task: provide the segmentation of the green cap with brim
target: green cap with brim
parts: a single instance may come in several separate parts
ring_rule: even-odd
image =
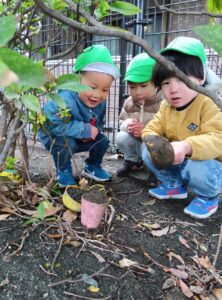
[[[124,81],[128,81],[136,83],[141,83],[146,82],[151,80],[154,67],[155,67],[156,61],[150,57],[147,53],[142,53],[135,56],[130,63],[126,71],[125,78],[124,76]]]
[[[162,49],[160,52],[161,54],[165,53],[170,50],[172,50],[180,52],[188,55],[195,56],[199,57],[203,64],[207,63],[206,62],[206,56],[204,47],[201,41],[197,39],[190,37],[177,37],[167,45],[167,47]]]
[[[91,71],[104,73],[110,75],[115,79],[116,79],[120,76],[120,72],[118,68],[113,62],[112,57],[109,51],[105,46],[101,45],[94,45],[84,49],[82,53],[77,57],[75,65],[73,68],[74,73],[75,72],[86,71]]]

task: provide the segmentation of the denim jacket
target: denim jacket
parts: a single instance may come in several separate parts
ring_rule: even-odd
[[[102,131],[104,123],[104,119],[105,115],[106,105],[105,101],[101,103],[94,108],[90,108],[86,106],[81,100],[78,93],[68,90],[59,90],[58,95],[63,98],[66,104],[66,108],[69,109],[68,115],[61,117],[61,108],[52,100],[45,105],[43,109],[46,119],[44,126],[40,129],[38,134],[43,144],[47,143],[49,139],[52,139],[56,136],[67,136],[72,137],[78,139],[84,139],[91,138],[91,124],[97,127],[100,132]]]

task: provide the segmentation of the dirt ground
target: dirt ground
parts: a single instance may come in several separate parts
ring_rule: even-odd
[[[53,205],[62,207],[59,212],[54,215],[54,219],[47,218],[34,224],[25,225],[26,218],[25,209],[30,210],[35,208],[29,197],[27,185],[22,189],[16,186],[10,187],[8,191],[1,191],[2,195],[11,202],[11,211],[19,211],[16,215],[12,213],[7,219],[1,220],[0,235],[0,299],[8,300],[65,299],[83,299],[142,300],[151,299],[178,300],[189,299],[222,300],[222,251],[218,247],[222,244],[219,240],[222,215],[221,202],[218,212],[207,220],[197,220],[189,217],[183,213],[183,209],[189,202],[192,196],[184,200],[155,200],[148,196],[147,174],[143,172],[134,177],[120,178],[116,177],[115,170],[122,161],[111,155],[106,155],[103,166],[113,174],[113,182],[103,183],[110,197],[110,205],[100,226],[95,230],[88,230],[81,225],[79,213],[72,223],[63,218],[66,210],[62,205],[62,194],[53,194],[49,200]],[[47,152],[38,144],[31,156],[30,172],[32,181],[43,187],[50,181],[52,166]],[[80,170],[84,156],[79,155],[76,160]],[[21,210],[16,210],[18,206],[23,208],[23,214]],[[2,213],[10,211],[2,208]],[[13,199],[13,191],[17,196]]]

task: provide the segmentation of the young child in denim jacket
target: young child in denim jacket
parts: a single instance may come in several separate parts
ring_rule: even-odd
[[[150,189],[149,194],[154,197],[160,199],[180,199],[187,198],[187,191],[188,187],[197,195],[183,211],[190,216],[203,219],[209,217],[217,211],[222,187],[222,113],[212,99],[189,88],[184,82],[177,78],[174,72],[157,63],[152,78],[155,86],[160,89],[163,95],[164,99],[157,114],[154,117],[145,127],[142,132],[142,139],[149,135],[156,135],[163,136],[170,141],[174,152],[174,160],[173,165],[168,168],[161,170],[157,169],[153,163],[146,147],[144,147],[142,155],[146,167],[154,173],[157,178],[161,183],[158,187]],[[178,37],[169,44],[166,48],[161,51],[162,55],[172,62],[192,80],[196,84],[203,85],[205,80],[205,71],[206,57],[203,45],[199,40],[187,37]]]
[[[127,82],[130,92],[130,96],[125,101],[119,117],[120,132],[117,135],[117,148],[124,154],[124,161],[121,167],[117,171],[117,176],[122,177],[127,176],[130,172],[134,172],[140,169],[143,165],[141,154],[141,147],[142,143],[141,136],[141,132],[147,122],[151,120],[154,115],[158,110],[160,105],[161,99],[160,93],[156,93],[156,89],[151,81],[152,74],[155,64],[155,60],[150,57],[145,53],[141,53],[134,57],[130,63],[127,69],[124,80]]]
[[[69,109],[69,118],[65,117],[61,117],[60,109],[54,101],[51,101],[44,106],[44,112],[46,116],[45,128],[39,131],[39,136],[41,141],[48,151],[52,154],[56,168],[57,176],[57,181],[60,187],[77,184],[72,172],[71,158],[74,153],[83,152],[89,152],[89,156],[86,160],[83,175],[98,181],[106,181],[111,179],[112,175],[103,169],[101,165],[103,157],[106,152],[109,145],[109,139],[102,133],[106,106],[106,101],[112,82],[119,77],[119,70],[114,64],[110,53],[107,48],[102,45],[96,45],[87,48],[78,56],[73,70],[81,74],[81,83],[90,87],[92,89],[80,93],[69,90],[59,90],[58,95],[63,98],[66,104],[66,108]]]

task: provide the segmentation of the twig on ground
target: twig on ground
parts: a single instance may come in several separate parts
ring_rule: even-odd
[[[64,294],[67,295],[73,296],[81,299],[94,300],[107,300],[111,298],[110,296],[105,297],[101,298],[93,298],[80,295],[64,291]]]
[[[16,253],[17,255],[19,251],[21,251],[27,238],[29,237],[31,232],[34,231],[37,226],[33,227],[31,227],[24,231],[22,236],[21,238],[21,242],[17,249],[15,250],[11,253],[5,256],[5,258],[6,260],[12,256],[16,255]]]
[[[51,272],[54,272],[54,266],[59,254],[61,250],[64,239],[64,232],[62,227],[60,223],[59,224],[59,225],[62,236],[60,240],[59,246],[54,258],[52,263],[51,266]]]
[[[40,269],[46,273],[46,274],[56,276],[58,275],[56,274],[46,270],[42,265],[39,265]]]
[[[214,260],[213,265],[215,267],[217,261],[221,246],[222,240],[222,224],[221,224],[219,237],[218,242],[217,249]]]
[[[138,191],[137,189],[136,191],[132,191],[120,192],[116,192],[116,194],[128,194],[126,195],[131,194],[138,195],[142,193],[143,191],[144,190],[140,190]]]
[[[118,289],[117,294],[117,300],[120,300],[121,298],[121,294],[120,293],[123,287],[124,287],[124,282],[123,285],[122,283]]]
[[[142,252],[145,257],[149,259],[152,263],[159,267],[163,269],[168,269],[168,267],[163,265],[155,260],[144,250],[142,246],[140,246]]]
[[[6,249],[7,249],[9,244],[7,242],[6,245],[0,252],[1,255]]]
[[[69,279],[65,279],[54,283],[49,284],[48,287],[52,287],[66,283],[74,283],[81,282],[85,280],[84,278],[79,278],[81,279],[72,280],[71,278],[67,278]],[[87,278],[93,278],[94,276],[98,276],[100,273],[101,272],[108,268],[109,266],[109,264],[105,264],[107,265],[105,266],[96,272],[92,274],[87,276]]]

